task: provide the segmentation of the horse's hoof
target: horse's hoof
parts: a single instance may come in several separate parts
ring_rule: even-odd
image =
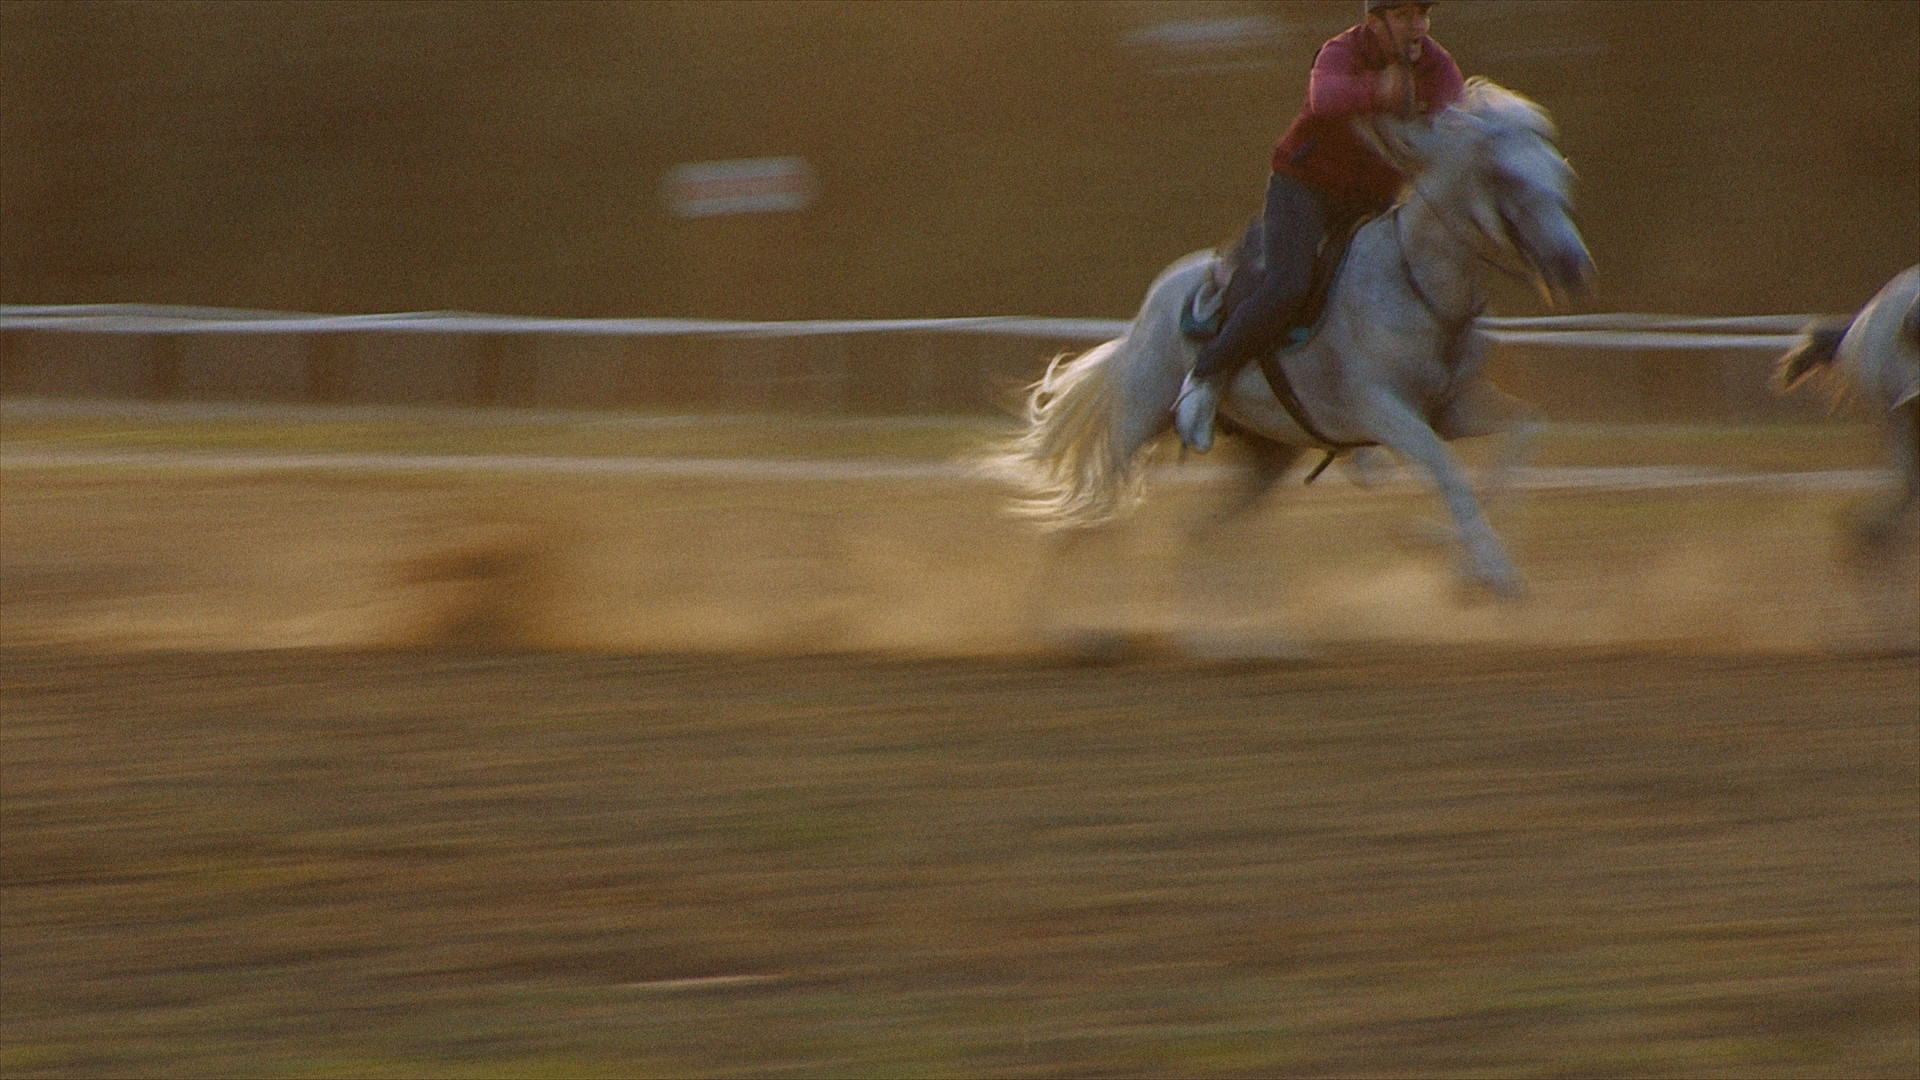
[[[1530,595],[1524,583],[1516,577],[1491,577],[1469,576],[1462,580],[1460,591],[1464,602],[1477,603],[1489,599],[1503,605],[1515,605],[1526,601]]]
[[[1526,585],[1517,575],[1505,574],[1488,580],[1486,584],[1489,592],[1497,600],[1503,603],[1518,603],[1527,600],[1530,594]]]
[[[1165,655],[1167,644],[1160,636],[1148,632],[1117,630],[1084,630],[1053,635],[1052,649],[1062,657],[1076,663],[1098,665],[1137,663]]]
[[[1224,663],[1245,663],[1249,664],[1309,662],[1318,659],[1320,653],[1294,638],[1270,633],[1233,633],[1190,629],[1173,634],[1169,644],[1187,659]]]

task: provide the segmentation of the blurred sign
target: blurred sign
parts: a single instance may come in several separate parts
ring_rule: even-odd
[[[805,160],[793,156],[686,163],[672,168],[663,186],[663,197],[669,209],[677,216],[689,218],[729,214],[799,210],[811,203],[815,188],[813,169]]]
[[[1269,69],[1274,64],[1273,50],[1283,35],[1283,24],[1266,16],[1225,18],[1202,18],[1168,21],[1135,30],[1124,39],[1128,46],[1154,54],[1156,70],[1164,74],[1207,74]]]

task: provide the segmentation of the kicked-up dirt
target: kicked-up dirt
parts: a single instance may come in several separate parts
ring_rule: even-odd
[[[1850,569],[1838,558],[1839,516],[1860,492],[1731,485],[1573,488],[1529,493],[1490,512],[1531,592],[1526,604],[1462,604],[1454,547],[1433,493],[1412,482],[1363,491],[1343,483],[1285,487],[1251,515],[1207,527],[1222,500],[1221,482],[1164,484],[1131,520],[1106,532],[1063,541],[1007,515],[1004,486],[945,475],[897,476],[870,462],[808,476],[762,472],[646,476],[504,475],[455,467],[377,472],[176,468],[160,465],[8,471],[0,496],[0,642],[90,650],[444,647],[621,652],[901,653],[925,657],[1014,656],[1100,636],[1188,641],[1200,654],[1290,655],[1337,642],[1462,643],[1496,646],[1653,647],[1732,652],[1877,651],[1920,648],[1920,537],[1905,546],[1905,565]]]

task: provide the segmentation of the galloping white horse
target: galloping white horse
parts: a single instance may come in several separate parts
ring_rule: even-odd
[[[1484,306],[1481,277],[1492,268],[1530,278],[1551,302],[1583,289],[1593,266],[1570,214],[1571,170],[1557,150],[1553,126],[1539,106],[1484,79],[1473,78],[1461,100],[1425,123],[1382,118],[1363,129],[1410,180],[1397,205],[1355,233],[1312,339],[1275,357],[1294,400],[1284,402],[1258,364],[1249,364],[1223,393],[1221,411],[1259,444],[1257,490],[1279,478],[1305,448],[1387,447],[1429,471],[1451,513],[1467,556],[1466,577],[1503,597],[1520,594],[1520,581],[1444,441],[1504,431],[1524,417],[1528,407],[1493,387],[1482,375],[1485,341],[1472,324]],[[1181,332],[1181,308],[1202,289],[1215,288],[1216,253],[1207,250],[1181,258],[1158,276],[1126,334],[1079,355],[1059,357],[1028,393],[1025,428],[989,458],[988,465],[1026,490],[1018,509],[1056,527],[1085,527],[1109,521],[1140,498],[1140,450],[1169,426],[1168,411],[1198,350]]]
[[[1871,406],[1884,417],[1890,463],[1900,478],[1902,487],[1856,528],[1855,540],[1864,554],[1879,554],[1892,543],[1902,520],[1920,510],[1920,268],[1919,264],[1896,275],[1858,313],[1848,319],[1814,322],[1804,331],[1799,342],[1780,358],[1776,370],[1776,387],[1784,391],[1817,372],[1842,372],[1842,385],[1863,394]]]

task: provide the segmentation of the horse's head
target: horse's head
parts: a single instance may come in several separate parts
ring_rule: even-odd
[[[1469,79],[1463,99],[1423,123],[1379,117],[1372,127],[1377,146],[1414,181],[1415,192],[1470,237],[1481,255],[1501,265],[1519,261],[1551,304],[1585,293],[1594,266],[1571,215],[1572,170],[1557,149],[1553,124],[1537,105],[1480,77]]]

